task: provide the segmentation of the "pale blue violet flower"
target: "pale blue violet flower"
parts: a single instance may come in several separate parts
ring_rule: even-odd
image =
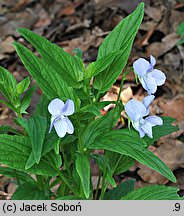
[[[125,111],[129,118],[131,119],[132,125],[135,129],[139,132],[140,138],[144,137],[146,133],[150,138],[153,138],[152,129],[152,127],[157,125],[161,125],[163,124],[163,120],[159,117],[155,116],[151,116],[147,117],[144,119],[143,117],[147,116],[149,113],[149,108],[148,108],[150,104],[154,98],[154,96],[150,95],[152,96],[147,96],[143,101],[143,103],[140,102],[134,99],[132,99],[125,104]]]
[[[144,98],[142,102],[146,109],[146,115],[149,115],[150,112],[149,107],[153,100],[154,100],[155,96],[154,95],[150,95],[145,97]]]
[[[156,62],[155,58],[151,55],[150,56],[150,62],[142,58],[140,58],[133,63],[133,67],[136,74],[137,74],[140,81],[143,87],[148,93],[150,95],[155,93],[157,89],[157,86],[159,86],[163,85],[166,79],[166,78],[165,74],[161,71],[157,69],[154,69]]]
[[[67,134],[65,133],[73,134],[74,130],[73,124],[72,123],[67,116],[69,116],[73,114],[75,110],[74,106],[74,102],[72,100],[68,99],[64,105],[64,103],[63,101],[57,98],[56,98],[49,103],[48,108],[49,113],[52,115],[51,118],[51,123],[49,133],[50,133],[54,125],[57,135],[61,138],[63,137]]]

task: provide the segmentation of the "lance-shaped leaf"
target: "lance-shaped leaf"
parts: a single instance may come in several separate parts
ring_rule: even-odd
[[[89,198],[90,194],[90,165],[89,158],[85,155],[77,154],[76,157],[76,169],[81,181],[82,187],[86,198]]]
[[[90,78],[94,76],[95,76],[109,67],[109,65],[111,65],[113,61],[118,54],[121,54],[122,51],[115,51],[111,53],[110,53],[107,55],[103,56],[103,57],[98,59],[97,61],[93,62],[92,63],[88,65],[87,69],[86,67],[85,76],[86,78]]]
[[[7,70],[2,67],[0,67],[0,91],[6,98],[7,99],[11,102],[14,102],[16,98],[16,91],[15,91],[17,84],[17,82],[13,75]]]
[[[12,197],[12,200],[47,200],[50,198],[48,197],[44,194],[44,191],[40,190],[40,189],[36,183],[33,183],[27,182],[23,184],[18,187]]]
[[[144,148],[146,144],[144,140],[134,136],[135,135],[126,130],[114,130],[116,131],[111,131],[107,133],[101,137],[99,136],[89,147],[92,149],[103,149],[118,153],[129,156],[135,159],[146,166],[156,171],[173,182],[176,182],[176,179],[171,170],[156,156],[151,152]]]
[[[107,114],[106,115],[99,118],[91,122],[86,128],[82,136],[82,141],[84,146],[87,147],[100,135],[102,136],[105,132],[109,131],[116,123],[120,115],[122,108],[121,104],[120,106],[119,106],[112,110]]]
[[[58,46],[57,45],[50,42],[45,38],[27,29],[23,28],[19,28],[17,31],[27,40],[33,45],[41,56],[42,56],[43,62],[48,64],[59,74],[63,77],[63,79],[69,86],[74,87],[80,87],[79,81],[82,80],[83,76],[75,58]]]
[[[51,151],[41,158],[39,164],[36,164],[29,169],[25,171],[25,166],[30,155],[32,150],[29,138],[25,136],[9,135],[2,135],[4,134],[0,135],[0,163],[7,165],[12,168],[16,169],[17,170],[26,172],[39,175],[54,176],[58,175],[58,171],[57,171],[60,167],[62,162],[61,159],[60,155],[55,154],[55,152]]]
[[[170,187],[163,185],[155,185],[151,186],[148,186],[141,188],[138,189],[129,193],[125,196],[124,196],[120,199],[127,200],[181,200],[181,199],[177,193],[178,189],[174,187]]]
[[[40,160],[42,153],[42,149],[45,136],[45,134],[47,126],[47,121],[45,117],[38,116],[34,116],[27,119],[18,119],[18,122],[23,126],[27,133],[31,142],[33,154],[35,161],[38,164]]]
[[[30,84],[30,79],[31,78],[27,77],[20,82],[18,84],[16,87],[17,94],[21,95],[22,93],[26,91]]]
[[[51,100],[55,98],[59,98],[65,101],[69,98],[73,100],[75,102],[75,106],[77,109],[80,105],[80,101],[76,95],[72,87],[69,87],[64,80],[63,75],[59,74],[56,72],[54,67],[51,66],[53,65],[48,63],[50,62],[45,62],[41,59],[39,58],[28,49],[22,45],[18,43],[14,42],[14,46],[18,54],[24,65],[31,75],[37,82],[37,83],[42,90],[49,99]]]
[[[118,175],[126,171],[134,164],[135,160],[131,157],[124,155],[109,151],[106,151],[106,156],[108,157],[109,163],[111,169],[113,174],[116,175]]]
[[[18,178],[20,182],[33,182],[35,181],[31,176],[26,173],[22,171],[18,171],[14,169],[8,167],[4,167],[0,166],[0,174],[1,174],[10,178]]]
[[[26,110],[29,106],[32,98],[32,96],[36,89],[36,86],[32,86],[25,94],[22,99],[21,102],[21,108],[20,109],[21,113],[26,113],[27,114]]]
[[[114,83],[121,72],[126,65],[130,54],[133,42],[137,32],[142,20],[144,13],[144,3],[140,3],[134,12],[122,20],[104,40],[100,46],[99,49],[98,56],[97,60],[115,51],[122,51],[121,53],[117,55],[109,66],[108,68],[107,68],[96,76],[95,75],[94,84],[94,88],[99,90],[100,93],[106,92],[112,85]]]
[[[114,187],[111,191],[110,189],[106,194],[105,192],[104,200],[119,200],[124,196],[126,195],[134,189],[135,181],[136,180],[130,179],[132,180],[128,180],[122,183],[115,188]]]

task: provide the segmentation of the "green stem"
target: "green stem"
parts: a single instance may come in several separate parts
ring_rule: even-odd
[[[59,184],[61,181],[62,180],[58,178],[54,180],[49,186],[50,189],[55,186]]]
[[[104,195],[108,185],[107,181],[106,183],[102,189],[101,198],[102,201],[104,199]]]
[[[122,76],[120,87],[117,100],[116,105],[117,107],[118,102],[119,102],[122,90],[123,85],[125,80],[126,80],[126,77],[129,73],[131,69],[129,68],[127,67],[129,66],[127,66],[125,71],[123,75]]]
[[[102,201],[105,193],[106,188],[105,185],[106,174],[107,170],[107,163],[108,161],[106,156],[104,152],[104,155],[105,158],[104,165],[103,177],[102,182],[102,191],[100,197],[100,198]]]
[[[122,90],[122,89],[124,82],[125,78],[123,76],[122,78],[119,91],[118,96],[116,103],[116,107],[118,103],[119,102]]]
[[[52,177],[48,177],[46,180],[44,188],[45,195],[48,197],[49,197],[49,193],[50,189],[49,184]]]
[[[98,102],[100,98],[101,93],[98,91],[97,96],[96,94],[95,102]]]
[[[37,181],[40,188],[40,189],[44,189],[44,181],[43,176],[39,175],[36,175]]]
[[[64,161],[65,168],[67,171],[70,177],[71,177],[70,169],[67,159],[65,152],[65,148],[63,144],[62,149],[62,153]]]
[[[98,178],[98,180],[96,190],[94,197],[94,200],[97,200],[98,193],[101,179],[102,175],[102,172],[100,172]]]
[[[81,138],[80,125],[78,125],[78,131],[77,129],[78,133],[78,149],[81,154],[85,153],[84,152],[82,140]]]

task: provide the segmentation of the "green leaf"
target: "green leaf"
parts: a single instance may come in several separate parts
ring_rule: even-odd
[[[177,28],[177,31],[176,31],[178,35],[183,36],[184,36],[184,20],[181,22],[180,23]]]
[[[38,115],[46,117],[50,120],[50,113],[48,111],[48,106],[50,102],[50,101],[45,94],[42,94],[40,97],[40,99],[36,107],[35,115]]]
[[[0,103],[2,103],[11,109],[16,112],[16,108],[10,103],[6,101],[2,100],[0,100]]]
[[[21,102],[21,110],[20,108],[21,112],[22,113],[26,113],[26,109],[29,107],[32,97],[32,96],[36,89],[36,86],[32,86],[25,94]]]
[[[31,78],[27,77],[20,82],[18,84],[16,87],[16,90],[17,94],[21,95],[22,93],[26,91],[30,84],[30,79]]]
[[[22,135],[20,132],[10,126],[6,125],[2,125],[1,127],[0,125],[0,134],[5,134],[12,133],[18,135]]]
[[[177,193],[178,189],[174,187],[170,187],[162,185],[154,185],[152,186],[148,186],[141,188],[138,189],[127,194],[127,195],[121,198],[124,200],[181,200],[181,199]]]
[[[167,135],[173,132],[178,131],[178,127],[174,126],[172,126],[172,123],[176,120],[173,118],[164,116],[162,117],[161,117],[163,121],[163,125],[159,126],[157,126],[153,127],[153,138],[148,138],[150,137],[146,136],[143,138],[147,144],[148,145],[152,144],[156,141],[159,140],[160,137]]]
[[[184,35],[177,43],[176,45],[180,45],[184,43]]]
[[[98,139],[91,144],[90,147],[92,149],[105,149],[114,152],[129,156],[135,159],[146,166],[156,171],[173,182],[176,182],[176,179],[171,170],[157,157],[151,152],[144,148],[146,144],[144,140],[134,136],[130,131],[126,130],[114,130],[116,131],[111,131],[103,135],[103,137],[98,137]]]
[[[109,160],[107,164],[106,167],[107,165],[106,174],[106,181],[114,187],[116,187],[116,183],[114,179],[113,178],[113,173],[110,166],[109,165]],[[91,157],[92,155],[92,159],[93,157],[98,165],[99,169],[103,172],[104,172],[104,166],[105,160],[104,155],[96,154],[92,154]]]
[[[18,119],[18,121],[26,131],[28,135],[31,142],[33,154],[35,161],[38,164],[40,160],[42,153],[42,149],[45,136],[45,134],[47,127],[47,121],[45,117],[37,116],[33,116],[28,119]]]
[[[73,195],[67,195],[69,196],[60,197],[55,200],[81,200],[81,198]]]
[[[91,113],[95,116],[97,116],[101,117],[102,115],[98,107],[94,104],[91,104],[87,105],[81,108],[78,113],[75,114],[80,114],[78,115],[83,114],[84,114],[84,118],[86,114],[87,113]]]
[[[17,178],[18,175],[19,180],[22,182],[34,182],[34,179],[29,175],[22,171],[18,171],[14,169],[8,167],[4,167],[0,166],[0,174],[4,175],[11,178]]]
[[[135,160],[132,158],[128,156],[113,152],[109,151],[108,152],[107,150],[106,155],[108,158],[110,167],[111,167],[112,172],[114,175],[118,175],[126,171],[133,165]]]
[[[126,195],[134,189],[135,181],[136,180],[130,179],[132,180],[128,180],[122,183],[115,188],[112,189],[105,193],[104,200],[120,200],[122,197]]]
[[[4,134],[0,135],[0,163],[7,165],[12,168],[22,171],[34,174],[41,175],[51,176],[55,176],[59,173],[57,171],[60,167],[62,162],[60,156],[55,154],[54,151],[50,151],[49,153],[45,154],[45,156],[41,158],[39,164],[35,164],[34,166],[27,170],[25,170],[25,167],[30,154],[32,150],[29,138],[25,136],[21,136],[13,135],[15,136],[9,135],[2,135]]]
[[[35,159],[33,154],[33,150],[31,153],[32,154],[30,154],[25,166],[25,170],[27,170],[31,168],[35,163]]]
[[[114,126],[118,119],[120,115],[122,108],[120,105],[116,110],[116,108],[112,110],[107,114],[106,115],[99,118],[91,122],[86,128],[82,136],[83,145],[86,147],[90,147],[89,146],[99,135],[102,136],[103,136],[103,134],[109,130]]]
[[[99,90],[100,93],[106,92],[112,85],[114,83],[121,72],[126,65],[130,54],[133,42],[137,32],[142,20],[144,13],[144,4],[143,2],[138,5],[138,6],[134,12],[122,20],[113,30],[104,40],[100,46],[99,49],[98,56],[97,60],[115,51],[122,51],[115,58],[109,66],[109,67],[96,76],[95,75],[94,82],[94,88]]]
[[[42,155],[44,155],[49,152],[53,149],[54,149],[60,139],[57,135],[55,131],[53,129],[50,134],[49,132],[48,134],[48,131],[45,136],[43,147]]]
[[[107,36],[102,43],[99,48],[98,57],[98,59],[114,51],[123,50],[125,50],[125,46],[126,48],[130,42],[129,42],[131,39],[131,43],[132,42],[138,30],[142,20],[144,13],[144,2],[140,3],[133,13],[128,16],[121,21]]]
[[[12,200],[47,200],[50,198],[44,195],[44,191],[41,191],[37,185],[35,184],[33,184],[29,182],[28,182],[26,183],[25,183],[19,186],[16,190],[12,197]]]
[[[91,63],[91,65],[90,63],[86,69],[85,74],[85,78],[93,78],[91,77],[95,76],[109,67],[109,64],[110,66],[117,55],[122,53],[122,51],[115,51],[106,55],[101,58],[100,58],[96,61]]]
[[[89,198],[90,194],[90,162],[88,156],[83,154],[84,155],[78,154],[76,156],[76,169],[81,181],[82,186],[84,193],[85,197],[88,198]]]
[[[28,49],[22,45],[18,43],[14,42],[13,44],[18,54],[24,65],[29,72],[36,81],[39,86],[43,91],[47,97],[51,100],[55,98],[61,98],[59,99],[66,101],[67,99],[71,99],[75,102],[76,110],[80,105],[80,101],[74,91],[72,87],[69,87],[63,79],[63,75],[56,73],[52,64],[49,65],[49,62],[45,62],[41,59],[39,58]]]
[[[76,136],[68,134],[69,135],[67,135],[61,139],[61,145],[64,146],[62,145],[67,145],[74,142],[77,138]]]
[[[78,57],[82,59],[83,52],[80,48],[76,48],[72,51],[75,52]]]
[[[58,46],[57,45],[50,42],[45,38],[27,29],[23,28],[19,28],[17,31],[27,40],[35,47],[38,52],[42,57],[44,63],[50,64],[54,71],[55,71],[61,76],[62,76],[64,81],[66,81],[67,85],[72,86],[70,87],[75,87],[79,88],[81,86],[79,82],[83,77],[83,75],[80,70],[76,61],[75,62],[75,58]]]
[[[12,103],[16,101],[17,99],[15,92],[16,86],[17,86],[17,82],[13,75],[7,70],[0,66],[0,90],[2,93],[6,98],[7,99],[11,102],[12,102]]]

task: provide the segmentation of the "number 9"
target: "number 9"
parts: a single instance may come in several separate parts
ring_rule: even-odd
[[[175,203],[175,211],[179,211],[180,209],[180,203]]]

